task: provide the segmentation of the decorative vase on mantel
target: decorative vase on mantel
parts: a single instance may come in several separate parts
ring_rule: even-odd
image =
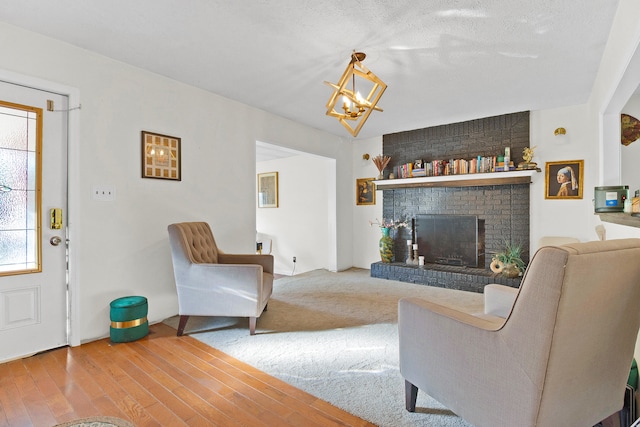
[[[383,180],[384,178],[384,170],[390,161],[391,157],[380,154],[372,158],[372,160],[379,172],[379,174],[377,178],[377,180]]]
[[[381,260],[384,263],[389,263],[393,262],[394,254],[394,244],[393,240],[390,235],[390,229],[382,226],[381,230],[382,232],[382,236],[379,242],[379,248]]]

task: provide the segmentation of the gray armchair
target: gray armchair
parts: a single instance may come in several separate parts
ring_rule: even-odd
[[[640,321],[640,239],[623,239],[542,247],[532,258],[512,305],[504,314],[506,318],[482,314],[477,316],[429,301],[415,298],[402,299],[399,303],[399,319],[400,370],[405,380],[406,410],[415,411],[417,391],[422,390],[477,427],[524,426],[593,426],[622,408]]]
[[[177,335],[181,336],[187,323],[189,316],[215,316],[248,317],[250,334],[255,335],[256,320],[267,308],[273,285],[273,255],[239,254],[227,254],[218,249],[209,225],[204,222],[185,222],[168,225],[168,229],[179,307],[180,318]]]

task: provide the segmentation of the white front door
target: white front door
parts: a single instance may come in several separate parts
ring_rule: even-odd
[[[64,96],[0,81],[0,362],[10,360],[68,344],[67,253],[67,119],[68,98]],[[52,221],[51,209],[60,209],[56,221]],[[47,100],[53,101],[53,111],[47,111]]]

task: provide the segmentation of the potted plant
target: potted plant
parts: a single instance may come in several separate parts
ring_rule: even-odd
[[[498,252],[492,257],[491,270],[497,273],[502,273],[504,276],[512,278],[517,277],[524,272],[526,265],[522,258],[522,245],[510,242],[505,242],[503,251]]]

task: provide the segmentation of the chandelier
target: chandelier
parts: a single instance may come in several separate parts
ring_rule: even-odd
[[[327,115],[335,117],[349,132],[355,138],[373,110],[384,111],[377,106],[378,101],[387,87],[379,78],[364,66],[362,62],[366,57],[365,53],[353,51],[350,62],[337,84],[326,82],[334,90],[327,104]],[[368,90],[368,96],[362,97],[360,90]],[[360,89],[356,90],[356,79]]]

